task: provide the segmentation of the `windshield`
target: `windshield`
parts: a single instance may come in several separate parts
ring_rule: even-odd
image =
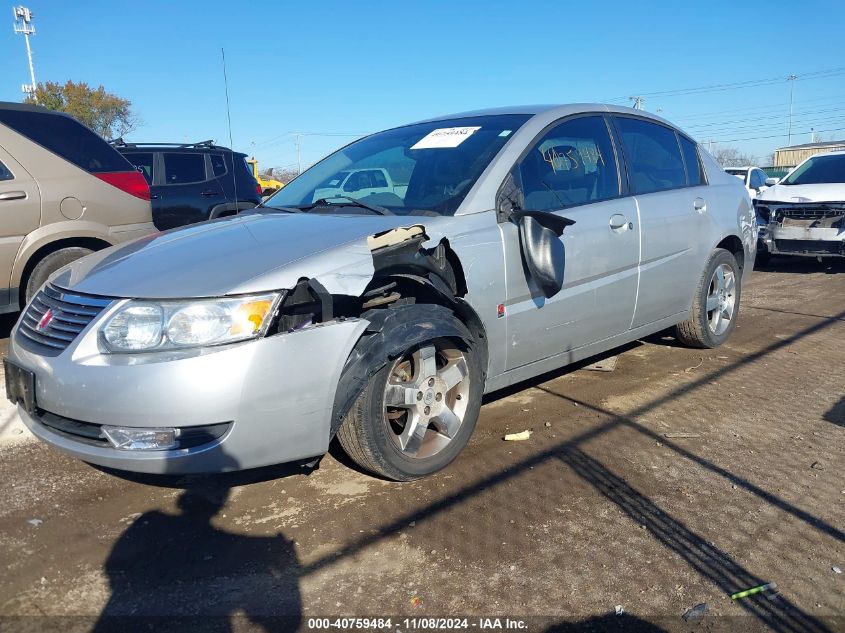
[[[726,169],[725,171],[729,174],[743,178],[746,176],[746,170],[740,169]]]
[[[264,206],[282,208],[304,208],[309,212],[314,202],[329,201],[314,208],[343,204],[343,199],[360,200],[363,204],[376,205],[398,215],[452,215],[485,168],[517,129],[529,119],[531,115],[491,115],[415,124],[378,133],[357,141],[327,157],[304,172],[268,200]]]
[[[816,156],[810,158],[800,165],[779,184],[785,185],[795,185],[837,183],[845,183],[845,153],[825,156]]]

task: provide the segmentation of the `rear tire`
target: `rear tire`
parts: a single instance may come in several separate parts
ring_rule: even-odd
[[[478,418],[483,390],[483,371],[471,337],[467,333],[467,338],[437,337],[412,345],[373,374],[345,417],[337,433],[340,444],[349,457],[365,470],[395,481],[407,481],[427,476],[444,468],[455,459],[468,442]],[[452,314],[457,330],[465,330],[465,326]],[[409,314],[404,321],[413,322],[413,314]],[[403,327],[400,322],[391,327]]]
[[[38,290],[54,272],[66,265],[78,259],[94,252],[93,250],[81,247],[69,247],[60,249],[48,254],[39,261],[32,270],[27,280],[24,295],[25,302],[27,305]]]
[[[724,249],[716,249],[707,264],[699,281],[689,318],[676,326],[676,335],[679,341],[688,346],[698,348],[713,348],[719,346],[728,338],[735,328],[739,311],[741,291],[741,273],[736,259],[733,254]]]

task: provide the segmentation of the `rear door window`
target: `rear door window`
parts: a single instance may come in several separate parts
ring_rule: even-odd
[[[122,155],[91,130],[69,116],[28,110],[0,109],[0,122],[57,155],[90,173],[119,172],[132,171],[132,167]]]
[[[377,170],[371,172],[372,182],[372,186],[379,188],[387,187],[388,185],[387,181],[383,172]]]
[[[14,179],[14,176],[10,170],[0,161],[0,181],[10,180]]]
[[[686,175],[679,145],[674,130],[656,123],[630,117],[614,117],[620,134],[628,166],[630,186],[635,194],[643,194],[657,192],[686,186]]]
[[[164,153],[164,163],[165,183],[169,185],[192,183],[206,181],[204,154],[174,153]]]
[[[225,175],[227,171],[227,168],[224,156],[221,154],[209,154],[210,157],[213,173],[215,177],[219,177]]]
[[[687,172],[687,184],[691,186],[697,186],[706,184],[706,181],[696,143],[685,137],[679,134],[679,138]]]
[[[154,165],[154,154],[150,152],[144,152],[142,153],[126,153],[124,155],[135,168],[140,171],[149,185],[152,185],[153,181]]]

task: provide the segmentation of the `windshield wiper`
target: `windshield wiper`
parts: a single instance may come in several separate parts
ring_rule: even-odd
[[[258,210],[281,211],[291,213],[301,213],[304,211],[302,209],[297,207],[283,206],[266,205],[263,203],[261,203],[252,208]]]
[[[302,207],[302,210],[309,210],[319,206],[355,206],[369,210],[379,215],[396,215],[387,208],[377,205],[363,202],[360,200],[346,196],[332,196],[329,198],[321,198],[315,201],[309,206]],[[332,203],[331,200],[343,200],[343,203]]]

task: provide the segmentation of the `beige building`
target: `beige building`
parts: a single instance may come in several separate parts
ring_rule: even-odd
[[[805,159],[813,155],[824,152],[845,150],[845,140],[841,141],[835,141],[811,143],[790,146],[776,149],[774,155],[774,167],[781,167],[790,168],[796,166]]]

